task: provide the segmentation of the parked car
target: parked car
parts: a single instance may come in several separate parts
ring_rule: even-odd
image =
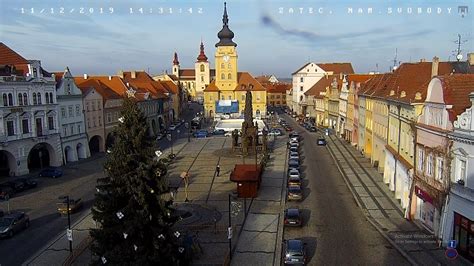
[[[199,130],[197,131],[192,135],[196,138],[205,138],[209,136],[209,134],[207,130]]]
[[[290,151],[289,156],[289,157],[293,156],[297,156],[300,154],[298,152]]]
[[[160,134],[157,134],[156,141],[158,141],[164,138],[166,135],[162,133],[158,133]]]
[[[9,181],[4,183],[0,185],[3,186],[8,186],[12,189],[14,193],[17,193],[22,191],[25,190],[25,187],[23,183],[22,182],[14,181]]]
[[[292,264],[301,264],[305,265],[307,262],[307,260],[306,243],[303,243],[303,241],[294,239],[290,239],[292,240],[286,240],[284,245],[285,247],[284,253],[285,255],[284,261],[285,265]]]
[[[314,126],[310,126],[308,129],[308,131],[313,132],[317,132],[317,128]]]
[[[325,146],[327,143],[326,139],[323,137],[321,137],[317,139],[317,145],[321,146]]]
[[[290,159],[288,162],[289,169],[290,168],[292,168],[299,169],[299,161],[294,159]]]
[[[302,183],[300,177],[298,176],[290,176],[289,175],[287,184],[290,188],[290,186],[300,186],[301,188]]]
[[[14,191],[10,186],[6,185],[0,185],[0,199],[4,200],[8,199],[13,196],[14,192]]]
[[[77,211],[82,208],[83,203],[81,198],[77,199],[71,199],[70,197],[69,202],[69,210],[70,214],[71,214]],[[57,204],[57,209],[59,213],[63,215],[67,215],[68,210],[67,207],[67,200],[65,200]]]
[[[298,169],[294,168],[289,168],[288,173],[289,178],[291,176],[295,176],[300,177],[300,174]]]
[[[282,134],[282,132],[278,129],[273,129],[267,134],[270,136],[281,136]]]
[[[290,148],[290,152],[298,152],[298,147],[292,146]]]
[[[176,124],[172,124],[169,128],[170,131],[174,131],[177,127],[177,125]]]
[[[284,127],[285,131],[289,132],[294,130],[293,129],[293,128],[289,126],[285,126],[287,127]]]
[[[0,218],[0,237],[13,237],[14,234],[28,227],[29,225],[29,216],[23,212],[13,212],[15,213],[8,214]]]
[[[226,134],[225,130],[221,129],[217,129],[219,130],[214,130],[213,133],[213,135],[225,135]]]
[[[289,226],[300,226],[302,225],[302,221],[301,217],[300,210],[296,208],[289,208],[285,210],[284,215],[284,225]]]
[[[289,160],[294,160],[299,161],[299,156],[297,153],[296,156],[294,152],[290,155]]]
[[[289,143],[290,147],[294,147],[292,146],[296,147],[299,147],[299,142],[294,140],[290,140]]]
[[[36,180],[29,178],[19,178],[14,181],[21,182],[23,184],[24,188],[25,189],[29,189],[37,187],[38,184]]]
[[[289,186],[287,192],[287,200],[290,201],[301,201],[303,198],[302,191],[300,186]]]
[[[39,177],[50,177],[55,178],[60,177],[63,175],[63,171],[61,168],[57,167],[48,167],[44,169],[39,173]]]
[[[296,132],[294,131],[290,133],[289,136],[291,138],[297,138],[299,141],[300,137],[300,135]]]

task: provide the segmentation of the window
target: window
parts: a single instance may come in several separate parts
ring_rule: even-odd
[[[93,102],[91,103],[92,107],[92,111],[95,111],[96,110],[95,106],[95,102]]]
[[[201,82],[204,82],[204,76],[201,76]]]
[[[67,84],[67,94],[71,94],[71,91],[70,84]]]
[[[443,158],[438,157],[437,159],[436,157],[436,179],[441,180],[443,179],[443,171],[444,163]]]
[[[53,100],[53,95],[52,91],[49,95],[50,99],[50,103],[53,104],[54,103]]]
[[[97,100],[97,104],[98,110],[101,110],[102,106],[100,99],[98,102]]]
[[[258,108],[256,111],[256,116],[259,117],[260,117],[260,111]]]
[[[90,120],[91,119],[87,118],[87,123],[89,129],[91,127]]]
[[[225,74],[223,72],[221,75],[221,79],[225,79]]]
[[[101,126],[102,125],[101,120],[101,116],[98,117],[99,126]]]
[[[48,129],[50,130],[54,130],[54,118],[52,117],[48,117]]]
[[[68,113],[69,117],[73,117],[73,106],[68,106]]]
[[[225,64],[223,63],[221,63],[221,69],[224,69],[225,68]]]
[[[200,71],[202,72],[206,71],[205,70],[204,64],[201,64],[200,67]]]
[[[272,94],[271,96],[270,94],[270,99],[274,99],[275,97],[276,96]]]
[[[42,104],[41,93],[37,93],[37,98],[39,106],[40,105]]]
[[[302,77],[300,77],[300,82],[303,82],[304,80],[304,78]]]
[[[37,68],[33,68],[33,77],[35,77],[36,78],[38,74],[37,72]]]
[[[23,119],[22,122],[22,126],[23,134],[25,134],[29,133],[29,120],[27,119]]]
[[[4,92],[3,97],[3,104],[4,106],[8,106],[7,96]]]
[[[433,176],[433,156],[431,152],[427,157],[427,163],[426,174],[429,176]]]
[[[304,91],[303,90],[303,86],[300,86],[300,92]]]
[[[64,118],[66,117],[66,111],[65,107],[61,107],[61,117]]]
[[[23,105],[23,98],[21,93],[18,93],[18,105]]]
[[[67,128],[65,125],[63,128],[63,136],[67,136]]]
[[[424,160],[424,151],[422,147],[419,147],[418,150],[418,170],[421,172],[423,172]]]
[[[49,93],[46,93],[45,96],[46,104],[49,104]]]
[[[228,69],[231,69],[232,67],[231,63],[228,64]]]
[[[71,135],[75,134],[74,133],[74,126],[72,125],[71,124],[70,129]]]
[[[12,106],[13,106],[13,96],[10,92],[8,95],[8,102],[9,104],[7,105]]]
[[[33,96],[33,104],[36,105],[37,103],[37,95],[34,91]]]
[[[77,125],[77,131],[79,135],[81,132],[81,125],[79,125],[81,124]]]
[[[230,101],[232,98],[232,96],[229,95],[228,98]]]
[[[228,75],[228,78],[229,80],[232,79],[232,76],[230,72]]]
[[[23,93],[23,101],[24,105],[28,105],[29,104],[28,101],[28,97],[27,93]]]
[[[14,122],[12,121],[7,121],[7,135],[9,136],[13,136],[14,134]]]
[[[107,122],[109,123],[113,122],[112,121],[111,113],[107,113]]]
[[[89,102],[86,102],[86,111],[89,111]]]
[[[302,94],[300,97],[300,101],[301,103],[304,99],[304,96]]]
[[[76,105],[76,116],[80,116],[80,105]]]
[[[245,94],[242,94],[241,99],[243,101],[245,101]]]
[[[260,93],[257,92],[256,95],[257,101],[260,101],[261,97],[260,99]]]
[[[462,159],[458,159],[458,163],[459,167],[458,166],[457,180],[464,180],[462,181],[466,182],[466,164],[467,164],[466,160]]]
[[[225,96],[223,94],[221,97],[221,100],[225,100]]]

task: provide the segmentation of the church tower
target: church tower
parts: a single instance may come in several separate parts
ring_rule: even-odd
[[[238,73],[237,64],[237,57],[236,48],[237,44],[233,40],[234,34],[229,28],[228,23],[229,21],[226,8],[226,4],[224,1],[223,27],[218,33],[217,35],[220,41],[217,43],[215,45],[217,49],[215,55],[216,81],[216,85],[226,100],[229,97],[234,98],[233,91],[237,86],[237,71]],[[226,94],[225,91],[233,92]]]
[[[172,71],[172,74],[177,76],[179,79],[179,72],[180,68],[179,64],[178,57],[177,53],[175,51],[174,55]]]
[[[196,96],[197,100],[202,99],[203,99],[203,91],[210,82],[210,67],[207,56],[205,55],[203,42],[201,40],[200,48],[200,52],[197,58],[197,60],[195,64],[195,70]]]

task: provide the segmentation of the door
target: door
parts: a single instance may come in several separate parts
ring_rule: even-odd
[[[42,119],[40,118],[36,118],[36,130],[37,136],[42,136]]]

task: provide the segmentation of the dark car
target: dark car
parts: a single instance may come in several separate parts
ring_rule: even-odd
[[[22,191],[26,189],[25,188],[24,183],[14,180],[15,181],[11,181],[1,184],[0,186],[8,186],[12,189],[14,193],[17,193]]]
[[[311,132],[317,132],[317,128],[315,126],[311,126],[307,129]]]
[[[300,186],[289,186],[287,192],[287,200],[290,201],[301,201],[303,198],[303,194],[302,190]]]
[[[327,143],[326,139],[322,137],[321,137],[317,139],[317,145],[321,146],[325,146]]]
[[[288,126],[284,127],[284,129],[288,132],[292,131],[294,129],[292,127]]]
[[[299,176],[289,176],[288,179],[288,184],[289,188],[291,186],[301,186],[301,180]]]
[[[290,152],[298,152],[298,147],[296,147],[292,146],[291,148],[290,146]]]
[[[225,130],[221,129],[217,129],[219,130],[214,130],[213,133],[213,135],[225,135],[226,131],[225,133]]]
[[[288,167],[291,168],[299,169],[299,161],[295,159],[290,159],[288,162]]]
[[[304,241],[293,239],[289,240],[285,240],[285,250],[284,252],[285,256],[284,261],[285,265],[292,264],[300,264],[304,265],[307,263],[306,244],[302,242]]]
[[[296,132],[294,131],[290,133],[289,136],[291,138],[297,138],[299,141],[300,137],[300,135]]]
[[[49,167],[44,169],[39,173],[39,177],[50,177],[55,178],[60,177],[63,175],[63,171],[61,168],[57,167]]]
[[[14,234],[28,227],[29,225],[29,217],[23,212],[16,212],[4,216],[0,218],[0,237],[13,237]]]
[[[29,178],[19,178],[14,181],[19,182],[23,183],[24,189],[29,189],[37,187],[37,181],[33,179]]]
[[[1,184],[3,185],[0,185],[0,199],[5,200],[6,200],[13,196],[14,192],[14,191],[10,186]]]
[[[302,224],[302,223],[301,217],[299,209],[295,208],[289,208],[285,210],[284,215],[284,225],[289,226],[301,226]]]
[[[196,138],[205,138],[209,136],[209,134],[207,130],[199,130],[197,131],[192,135]]]
[[[81,198],[78,199],[69,199],[69,212],[70,214],[74,213],[83,207],[83,203]],[[67,204],[67,200],[65,200],[57,204],[57,209],[59,213],[63,215],[67,215],[68,211]]]

